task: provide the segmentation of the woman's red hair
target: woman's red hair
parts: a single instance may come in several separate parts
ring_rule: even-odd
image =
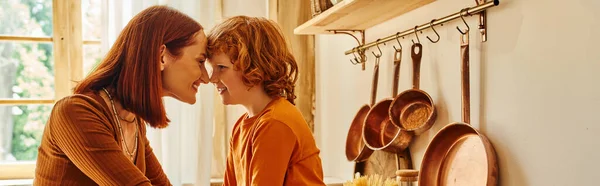
[[[123,29],[110,50],[100,64],[74,88],[74,93],[81,94],[106,88],[111,91],[112,97],[120,102],[124,108],[149,123],[150,127],[163,128],[167,126],[169,121],[166,115],[162,97],[163,95],[160,65],[161,55],[160,47],[164,44],[171,54],[179,56],[183,47],[193,44],[195,34],[203,29],[201,25],[188,16],[176,10],[166,6],[153,6],[144,10],[131,19],[124,29]]]
[[[294,92],[295,84],[298,76],[297,71],[298,67],[295,59],[291,51],[281,30],[275,22],[259,17],[236,16],[228,19],[214,27],[207,36],[208,42],[208,54],[213,55],[221,53],[225,53],[234,62],[234,70],[242,71],[242,80],[246,86],[251,87],[262,84],[266,93],[271,97],[282,96],[286,98],[290,103],[295,104],[295,100],[296,96]]]

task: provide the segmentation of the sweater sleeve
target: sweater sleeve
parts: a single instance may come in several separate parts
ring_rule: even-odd
[[[101,106],[89,99],[78,97],[70,97],[61,100],[55,104],[48,123],[51,130],[55,143],[80,170],[99,185],[151,185],[149,180],[123,153],[115,138],[113,131],[109,125],[109,119],[101,115]]]
[[[251,185],[255,186],[276,185],[284,185],[285,176],[288,169],[293,152],[297,144],[297,139],[291,128],[282,122],[274,120],[269,120],[258,124],[252,142],[253,147],[252,158],[250,164],[250,168],[252,179]]]

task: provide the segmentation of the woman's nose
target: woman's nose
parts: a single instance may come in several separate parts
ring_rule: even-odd
[[[201,82],[205,84],[208,84],[209,83],[209,79],[208,74],[204,73],[203,73],[201,77]]]
[[[210,80],[209,81],[209,76],[207,70],[203,68],[202,71],[201,78],[200,76],[201,83],[206,84],[208,84]]]

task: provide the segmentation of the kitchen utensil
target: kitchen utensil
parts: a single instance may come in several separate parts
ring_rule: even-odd
[[[437,133],[429,144],[423,157],[420,171],[419,182],[420,185],[434,186],[496,186],[498,181],[498,167],[495,150],[489,140],[480,132],[469,124],[470,119],[469,51],[468,29],[467,32],[461,35],[461,54],[462,62],[461,66],[462,94],[462,122],[458,122],[452,123],[444,127]]]
[[[393,97],[397,95],[399,79],[399,74],[401,63],[402,51],[401,49],[394,52],[394,70],[392,92],[392,97],[383,99],[374,105],[367,114],[366,117],[363,132],[364,141],[369,148],[373,150],[382,150],[394,153],[398,153],[406,149],[412,140],[413,134],[401,129],[401,128],[391,123],[388,112],[388,110],[393,100]]]
[[[411,48],[411,57],[413,61],[413,88],[408,90],[404,91],[394,98],[388,110],[388,113],[392,123],[404,130],[413,132],[416,135],[420,135],[431,127],[435,121],[437,114],[433,100],[425,91],[419,89],[420,85],[420,69],[422,54],[423,52],[421,43],[414,43]]]

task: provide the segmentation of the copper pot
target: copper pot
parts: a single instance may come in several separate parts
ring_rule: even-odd
[[[419,135],[431,128],[435,121],[437,114],[433,100],[425,91],[419,89],[420,81],[420,68],[422,53],[422,45],[419,43],[415,43],[411,48],[411,57],[413,61],[413,88],[402,92],[392,101],[391,105],[388,109],[388,113],[392,123],[404,130],[413,132],[415,135]],[[417,48],[419,52],[415,52]]]
[[[469,124],[470,118],[469,57],[468,32],[461,35],[462,81],[462,118],[463,122],[458,122],[452,123],[444,127],[437,133],[429,144],[425,152],[420,170],[419,183],[421,185],[435,186],[454,185],[487,186],[496,186],[498,183],[498,167],[495,150],[489,140],[480,132]],[[466,36],[466,41],[462,38]]]
[[[345,152],[348,161],[362,162],[368,159],[373,152],[373,150],[369,149],[365,144],[363,137],[363,131],[362,133],[365,118],[371,107],[375,103],[379,71],[379,58],[376,58],[374,67],[372,87],[371,93],[370,104],[368,105],[364,105],[359,109],[354,118],[350,126],[347,137],[346,142],[346,147]]]
[[[399,153],[408,147],[412,139],[413,135],[410,133],[393,124],[390,120],[388,110],[393,100],[393,97],[387,98],[375,104],[366,115],[365,124],[363,130],[363,136],[367,146],[368,147],[373,150],[382,150],[395,153]],[[396,50],[394,56],[394,75],[392,93],[392,97],[397,95],[398,89],[400,65],[401,65],[401,50]]]

